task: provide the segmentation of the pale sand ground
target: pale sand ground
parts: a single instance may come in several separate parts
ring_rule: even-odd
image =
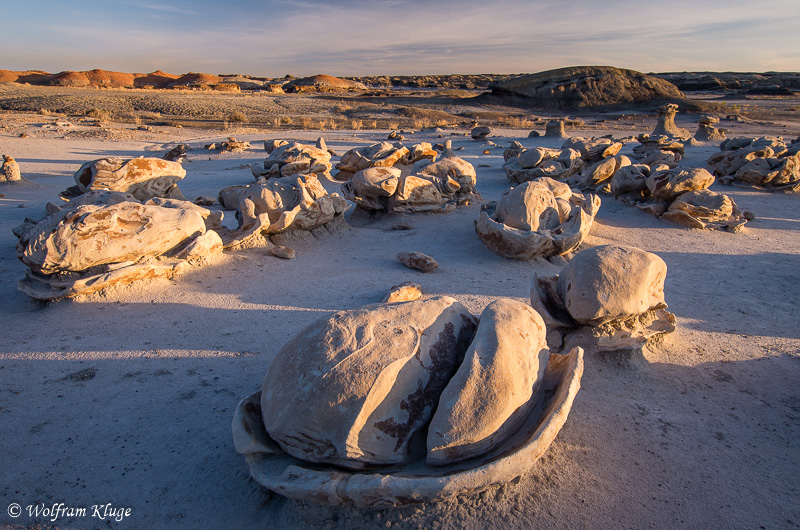
[[[606,196],[586,246],[614,243],[633,245],[660,255],[669,264],[665,298],[678,319],[678,331],[642,361],[626,368],[588,355],[582,384],[567,423],[543,459],[518,483],[433,504],[372,511],[317,506],[273,496],[250,479],[244,459],[233,450],[229,425],[238,399],[258,389],[270,359],[284,342],[314,320],[331,312],[379,301],[391,286],[409,279],[421,284],[425,293],[453,295],[476,313],[499,295],[527,300],[531,271],[555,272],[555,264],[509,261],[487,251],[473,231],[479,205],[465,207],[452,214],[406,216],[412,231],[391,231],[398,217],[388,217],[338,235],[296,243],[297,260],[283,261],[256,249],[228,254],[216,264],[170,281],[144,282],[99,295],[44,305],[33,302],[15,288],[25,269],[15,256],[12,229],[27,216],[40,216],[82,162],[106,155],[137,156],[159,148],[164,140],[193,138],[193,148],[225,136],[173,129],[171,135],[116,142],[58,139],[43,134],[20,140],[9,133],[0,139],[2,151],[16,157],[33,186],[4,186],[0,200],[0,309],[2,324],[0,379],[2,523],[25,526],[35,523],[26,513],[14,520],[5,513],[7,504],[63,503],[74,508],[109,503],[132,511],[120,527],[245,528],[383,527],[452,528],[783,528],[800,526],[800,389],[800,287],[800,196],[756,192],[715,185],[757,216],[740,234],[686,229],[657,219]],[[223,186],[253,181],[245,164],[265,159],[259,143],[248,153],[222,155],[194,149],[184,166],[189,174],[180,185],[186,196],[213,195]],[[502,170],[502,149],[481,155],[487,145],[456,136],[453,143],[478,170],[478,187],[485,200],[497,199],[508,184]],[[386,132],[322,132],[337,153],[384,138]],[[394,259],[397,251],[424,251],[439,261],[440,269],[428,275],[405,268]],[[701,165],[717,146],[688,147],[684,165]],[[102,528],[107,523],[88,517],[57,520],[55,526]],[[522,131],[508,131],[496,143],[518,138],[525,145],[560,146],[560,141],[520,138]],[[417,133],[406,141],[438,141],[431,133]],[[321,133],[300,131],[291,137],[311,141]],[[281,135],[236,135],[252,141]]]

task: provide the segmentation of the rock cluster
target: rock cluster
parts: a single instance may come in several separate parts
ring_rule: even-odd
[[[720,146],[720,152],[713,155],[707,160],[708,167],[722,183],[773,191],[800,192],[800,141],[788,145],[779,137],[744,138],[739,137],[723,141]]]
[[[676,141],[669,136],[641,134],[637,138],[639,145],[634,147],[632,156],[638,163],[647,165],[653,167],[661,165],[665,165],[671,168],[677,167],[685,154],[685,146],[680,142]]]
[[[181,200],[186,200],[176,184],[185,177],[186,172],[180,163],[157,158],[143,158],[126,159],[111,157],[84,163],[74,175],[76,186],[72,186],[62,193],[62,197],[68,199],[90,191],[104,190],[128,193],[140,201],[146,201],[153,198],[167,198]]]
[[[476,175],[475,168],[463,158],[448,156],[436,162],[423,164],[415,164],[413,174],[403,176],[401,169],[394,167],[371,167],[356,172],[349,181],[342,184],[341,189],[345,198],[355,203],[357,207],[370,211],[411,212],[451,212],[459,205],[467,203],[475,197]]]
[[[337,194],[328,194],[315,175],[307,174],[263,180],[247,186],[231,186],[220,191],[218,199],[224,209],[236,209],[236,216],[239,222],[238,229],[224,232],[225,248],[240,248],[254,246],[272,245],[265,237],[293,230],[308,231],[341,218],[346,206],[346,201]]]
[[[335,166],[338,172],[335,176],[336,180],[345,181],[350,180],[354,174],[365,169],[381,167],[386,168],[407,166],[424,160],[434,162],[438,154],[430,143],[424,142],[413,145],[410,149],[399,142],[393,143],[386,141],[364,147],[351,149],[342,155],[340,161]]]
[[[539,178],[546,177],[558,180],[563,180],[579,172],[584,167],[580,157],[580,153],[572,149],[555,149],[540,147],[536,148],[507,150],[504,154],[506,160],[503,166],[503,170],[510,181],[519,184]]]
[[[690,227],[703,229],[722,228],[736,232],[749,220],[753,218],[751,213],[740,210],[733,200],[728,196],[708,190],[715,179],[708,171],[702,168],[680,169],[670,169],[665,166],[659,166],[654,170],[643,164],[635,164],[622,169],[611,181],[610,186],[612,193],[626,203],[663,219]]]
[[[600,199],[593,195],[584,196],[570,189],[569,185],[544,177],[533,181],[526,182],[505,192],[499,201],[484,205],[475,226],[478,236],[489,249],[503,257],[522,260],[566,254],[577,248],[589,233],[595,216],[600,206]]]
[[[612,355],[627,358],[638,352],[653,338],[675,330],[675,316],[667,311],[664,296],[664,285],[667,269],[665,262],[657,255],[632,247],[612,245],[604,245],[579,252],[559,274],[554,276],[543,276],[532,273],[531,305],[543,318],[548,330],[548,344],[552,348],[581,346],[604,355]]]
[[[582,189],[605,190],[608,183],[620,168],[631,164],[630,159],[626,156],[618,154],[622,147],[622,143],[606,137],[588,139],[580,137],[571,137],[562,145],[562,149],[571,149],[576,151],[580,154],[581,169],[579,173],[566,181]]]
[[[272,149],[270,150],[266,141],[265,146],[269,156],[263,163],[263,169],[251,165],[251,171],[256,179],[263,177],[268,178],[306,174],[314,174],[320,177],[330,177],[330,172],[332,168],[330,152],[325,148],[295,142],[289,143],[283,143],[279,142],[272,143]]]
[[[122,285],[142,278],[172,277],[191,264],[202,264],[222,251],[222,240],[216,231],[221,227],[221,212],[213,212],[183,200],[152,198],[143,203],[130,193],[99,190],[85,193],[60,208],[52,204],[48,205],[49,216],[38,221],[28,220],[14,231],[18,238],[17,256],[28,267],[27,276],[19,285],[20,290],[34,298],[46,300],[86,294],[114,285]]]

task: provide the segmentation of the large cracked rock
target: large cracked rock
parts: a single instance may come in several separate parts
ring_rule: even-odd
[[[506,258],[523,260],[565,254],[577,248],[589,233],[595,216],[600,206],[600,198],[594,195],[585,196],[571,190],[567,185],[548,178],[543,178],[520,185],[505,192],[499,201],[484,205],[475,226],[478,236],[489,249]]]
[[[62,208],[54,208],[50,215],[38,222],[27,219],[24,225],[14,231],[18,237],[17,256],[28,267],[27,276],[20,284],[20,289],[31,297],[39,299],[54,299],[90,293],[109,286],[129,283],[140,278],[172,277],[190,264],[202,264],[222,252],[222,238],[211,228],[218,228],[221,216],[187,201],[155,198],[142,204],[131,195],[117,192],[93,191],[78,197]]]
[[[280,350],[267,371],[262,391],[242,399],[231,423],[236,450],[246,456],[252,476],[266,488],[292,498],[332,505],[354,504],[359,507],[377,507],[436,500],[508,482],[526,472],[544,452],[563,424],[580,383],[583,351],[577,348],[566,355],[550,354],[544,344],[544,323],[528,305],[504,298],[487,305],[476,332],[474,318],[457,301],[443,296],[425,300],[373,305],[356,310],[339,312],[310,326]]]
[[[745,187],[773,191],[800,192],[800,142],[787,146],[782,139],[773,137],[745,138],[739,137],[723,141],[720,146],[720,152],[710,157],[707,161],[709,169],[724,183]]]
[[[526,304],[510,299],[499,299],[489,304],[483,312],[473,340],[462,363],[442,393],[427,434],[427,462],[432,465],[445,465],[482,455],[494,449],[521,425],[542,398],[542,378],[550,354],[545,341],[546,334],[545,325],[538,313]]]
[[[532,274],[531,305],[542,316],[550,331],[548,342],[551,348],[562,346],[569,348],[578,345],[603,354],[616,354],[629,358],[636,353],[640,354],[649,340],[675,330],[675,316],[665,310],[664,285],[667,269],[663,260],[656,255],[633,247],[613,245],[604,245],[579,252],[558,275],[549,277]]]
[[[265,180],[246,186],[231,186],[220,191],[219,200],[223,207],[231,209],[235,205],[239,224],[236,230],[223,230],[221,234],[225,242],[225,249],[270,245],[270,241],[264,236],[272,236],[294,230],[308,231],[341,218],[347,206],[346,201],[336,193],[329,195],[316,176],[312,174],[283,177]]]
[[[180,163],[157,158],[144,158],[124,159],[116,157],[111,157],[84,163],[74,175],[76,186],[71,187],[61,194],[63,198],[71,198],[90,191],[105,190],[129,193],[141,202],[157,197],[186,200],[176,184],[187,175]]]
[[[475,327],[474,317],[453,298],[437,297],[421,301],[371,306],[357,310],[339,312],[310,326],[278,352],[264,379],[261,403],[265,430],[287,453],[306,461],[333,464],[352,469],[368,466],[406,463],[414,457],[414,447],[408,448],[416,434],[430,422],[440,394],[456,369],[460,355],[472,339]]]

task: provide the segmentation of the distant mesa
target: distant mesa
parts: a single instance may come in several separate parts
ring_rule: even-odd
[[[211,74],[190,72],[179,77],[167,85],[171,88],[176,87],[201,87],[215,85],[221,82],[221,77]]]
[[[518,77],[499,84],[492,90],[492,96],[509,97],[523,99],[531,106],[551,107],[564,109],[608,106],[613,105],[684,99],[684,94],[672,83],[637,71],[606,66],[578,66],[556,69]]]
[[[283,85],[284,92],[317,91],[323,92],[332,91],[366,90],[366,86],[359,82],[335,77],[323,74],[320,74],[309,77],[294,79]]]

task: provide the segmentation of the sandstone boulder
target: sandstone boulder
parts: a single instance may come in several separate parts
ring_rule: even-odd
[[[499,299],[490,303],[482,313],[475,335],[462,363],[442,393],[427,433],[427,462],[432,465],[450,464],[485,454],[496,448],[518,429],[542,399],[542,381],[549,354],[545,341],[546,329],[541,317],[529,305],[510,299]]]
[[[385,303],[397,303],[418,300],[422,295],[421,286],[413,282],[404,282],[400,284],[393,286],[384,298],[382,302]]]
[[[739,209],[734,200],[724,194],[713,192],[707,189],[685,192],[672,202],[666,212],[660,218],[690,227],[703,229],[710,228],[724,228],[730,231],[738,231],[747,221],[747,214]]]
[[[558,180],[563,180],[581,171],[583,164],[579,152],[569,148],[560,150],[537,147],[521,151],[518,156],[509,158],[503,166],[504,171],[510,181],[518,184],[543,177],[547,177]]]
[[[712,185],[715,179],[706,169],[700,168],[691,168],[693,169],[681,170],[673,169],[654,172],[647,180],[647,186],[651,196],[657,200],[671,201],[675,199],[684,192],[705,189]]]
[[[720,146],[721,151],[707,159],[709,169],[724,183],[765,190],[793,192],[800,191],[800,144],[796,143],[788,147],[781,138],[767,137],[760,138],[733,138],[723,141]]]
[[[420,270],[425,273],[432,272],[438,267],[438,263],[431,257],[421,252],[401,252],[397,254],[397,259],[408,268]]]
[[[364,209],[380,211],[387,210],[389,206],[389,197],[393,196],[397,190],[400,182],[401,170],[393,167],[369,167],[355,173],[352,178],[341,186],[342,192],[344,197]]]
[[[156,158],[142,158],[126,159],[111,157],[84,163],[74,175],[76,186],[68,189],[63,195],[68,196],[75,196],[89,191],[98,190],[118,191],[132,194],[138,201],[145,201],[157,197],[171,198],[185,200],[177,184],[187,174],[180,163]]]
[[[726,139],[725,129],[718,129],[714,126],[719,122],[719,118],[708,116],[700,117],[698,131],[695,133],[694,138],[699,141],[712,142],[721,141]]]
[[[447,297],[434,297],[426,300],[369,306],[356,310],[338,312],[311,325],[289,342],[278,352],[265,375],[261,397],[261,412],[266,432],[286,453],[308,462],[331,464],[351,469],[409,462],[421,448],[413,447],[412,441],[430,421],[441,393],[456,370],[460,353],[466,350],[475,330],[474,318],[459,302]]]
[[[483,126],[478,126],[480,127],[475,127],[469,132],[473,140],[479,141],[483,140],[493,132],[491,128]]]
[[[683,144],[674,140],[668,136],[659,136],[643,134],[636,137],[639,144],[633,150],[633,157],[639,163],[653,166],[665,164],[673,168],[679,164],[685,152],[685,148]]]
[[[551,120],[546,123],[545,130],[545,137],[566,138],[567,136],[565,129],[564,120]]]
[[[691,133],[686,129],[678,127],[674,121],[676,115],[678,111],[678,105],[672,103],[668,103],[658,109],[658,121],[652,135],[663,135],[677,138],[686,139],[691,138]]]
[[[364,147],[351,149],[341,156],[340,162],[336,164],[337,174],[335,179],[345,181],[350,179],[357,172],[368,168],[379,167],[392,167],[409,164],[409,149],[398,142],[393,144],[387,141]]]
[[[250,166],[256,180],[264,175],[268,178],[281,176],[285,177],[304,174],[314,174],[320,177],[330,177],[331,163],[331,154],[325,149],[321,149],[315,146],[293,142],[275,147],[269,154],[268,158],[263,162],[263,170]],[[277,173],[272,167],[277,166]]]

